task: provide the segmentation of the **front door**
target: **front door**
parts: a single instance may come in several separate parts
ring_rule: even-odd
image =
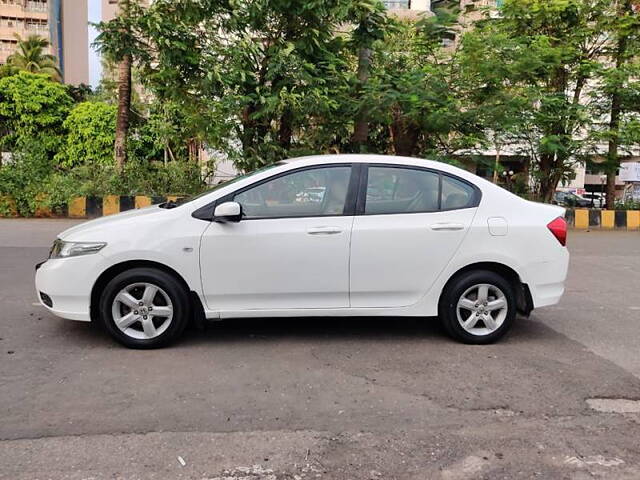
[[[477,189],[463,181],[437,172],[424,169],[371,165],[368,169],[368,174],[362,214],[355,217],[352,233],[351,250],[351,307],[399,307],[413,305],[426,293],[458,249],[475,215],[478,196]]]
[[[351,166],[343,164],[304,168],[283,174],[250,187],[246,187],[225,199],[241,203],[244,218],[238,223],[211,223],[203,235],[201,243],[200,262],[203,288],[208,309],[220,312],[263,309],[343,308],[349,306],[349,251],[353,214],[346,198],[350,188]]]

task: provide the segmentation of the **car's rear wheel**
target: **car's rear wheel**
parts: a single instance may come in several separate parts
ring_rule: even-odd
[[[485,344],[494,342],[501,338],[511,328],[516,316],[516,298],[511,284],[499,274],[491,271],[478,270],[464,273],[453,279],[446,287],[441,299],[439,311],[441,320],[448,333],[454,338],[465,343],[476,344]]]
[[[170,274],[154,268],[135,268],[118,274],[107,284],[100,298],[100,317],[108,332],[119,342],[128,347],[144,349],[162,347],[177,339],[182,333],[189,319],[190,309],[188,293],[182,284]]]

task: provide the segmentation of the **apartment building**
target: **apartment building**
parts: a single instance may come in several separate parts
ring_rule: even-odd
[[[419,15],[431,11],[431,0],[383,0],[383,3],[389,12],[396,17],[407,18],[415,18]]]
[[[50,43],[50,53],[57,57],[64,82],[75,85],[83,83],[89,84],[89,53],[87,0],[0,0],[0,64],[4,64],[9,56],[15,51],[17,44],[16,34],[23,38],[33,35],[37,35],[47,39]]]

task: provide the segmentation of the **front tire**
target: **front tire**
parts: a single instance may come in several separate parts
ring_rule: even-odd
[[[130,348],[145,349],[158,348],[169,344],[179,338],[187,324],[190,316],[190,306],[188,293],[183,285],[173,276],[161,270],[153,268],[133,268],[117,275],[107,284],[101,296],[99,305],[101,321],[112,337],[120,343]]]
[[[506,334],[511,327],[516,317],[516,299],[512,285],[503,277],[495,272],[483,270],[476,270],[459,275],[447,284],[442,296],[439,307],[440,319],[449,335],[455,339],[468,344],[488,344],[496,341]]]

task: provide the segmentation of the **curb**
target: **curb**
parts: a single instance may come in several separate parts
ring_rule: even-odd
[[[34,217],[75,218],[96,218],[115,214],[129,210],[141,208],[167,201],[175,201],[183,196],[175,195],[154,197],[144,196],[127,196],[109,195],[102,197],[77,197],[71,200],[68,204],[54,210],[44,207],[38,207],[35,212]]]
[[[640,230],[640,211],[636,210],[616,210],[584,209],[567,209],[565,217],[569,226],[579,230],[600,229],[607,229]]]

